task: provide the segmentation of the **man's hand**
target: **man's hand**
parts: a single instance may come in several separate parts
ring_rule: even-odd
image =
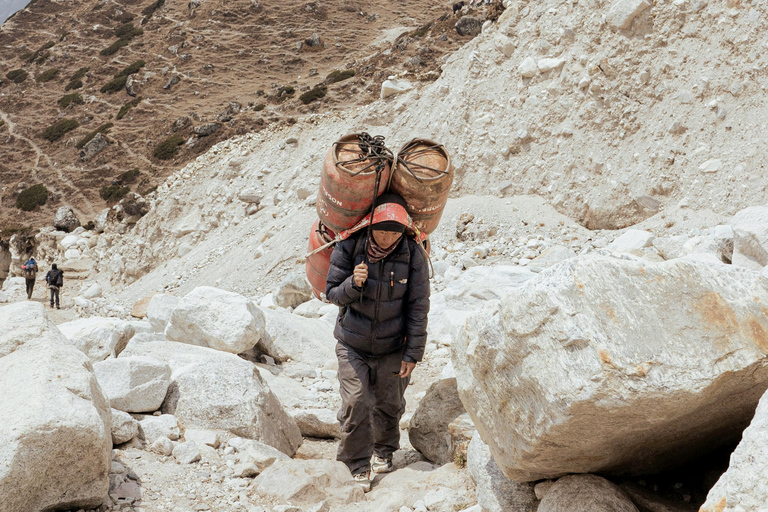
[[[367,265],[363,262],[359,263],[354,269],[353,275],[353,279],[355,284],[358,288],[362,287],[366,280],[368,276],[368,269]]]
[[[406,378],[410,376],[414,369],[417,363],[405,362],[407,361],[401,361],[401,367],[400,371],[397,375],[402,378]]]

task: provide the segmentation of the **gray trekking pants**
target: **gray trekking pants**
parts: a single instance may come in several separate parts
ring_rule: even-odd
[[[342,404],[338,416],[341,426],[341,440],[337,454],[337,460],[344,462],[353,474],[369,470],[371,457],[375,453],[378,457],[389,458],[399,447],[400,434],[399,422],[405,409],[404,393],[410,379],[402,379],[396,375],[400,370],[402,359],[402,351],[377,357],[370,357],[360,354],[338,342],[335,349],[339,365],[338,374]]]
[[[30,300],[32,296],[35,283],[35,278],[25,278],[26,280],[26,290],[28,298]]]

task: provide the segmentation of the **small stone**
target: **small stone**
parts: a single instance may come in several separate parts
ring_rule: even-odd
[[[220,444],[219,434],[216,432],[211,430],[187,428],[185,431],[184,437],[186,441],[193,441],[199,445],[206,445],[214,448],[218,448]]]
[[[544,59],[540,59],[537,64],[538,68],[542,73],[550,71],[556,69],[560,67],[565,63],[564,59],[554,58],[546,58]]]
[[[722,165],[722,161],[719,159],[710,159],[705,162],[699,166],[699,170],[703,173],[715,173],[720,169]]]
[[[400,94],[408,91],[413,88],[412,84],[406,80],[391,79],[383,82],[380,95],[381,99],[385,99],[394,95]]]
[[[617,0],[611,7],[607,16],[607,20],[610,25],[616,29],[628,29],[637,16],[652,6],[647,0]]]
[[[233,469],[234,471],[234,476],[238,478],[247,478],[254,477],[259,474],[258,468],[252,463],[241,463],[235,465]]]
[[[222,125],[219,123],[207,123],[193,128],[194,133],[201,137],[209,136],[214,133],[220,129]]]
[[[195,442],[191,441],[178,444],[172,449],[172,454],[177,461],[182,464],[188,464],[199,461],[201,458],[200,452]]]
[[[532,77],[536,75],[538,71],[538,67],[535,60],[531,57],[527,57],[529,58],[524,59],[518,68],[518,71],[521,76],[528,78]]]
[[[150,451],[166,456],[170,456],[173,451],[173,444],[171,440],[165,436],[161,436],[156,439],[150,446]]]
[[[462,16],[455,25],[458,34],[462,36],[475,36],[481,33],[485,19],[479,17],[469,16]]]

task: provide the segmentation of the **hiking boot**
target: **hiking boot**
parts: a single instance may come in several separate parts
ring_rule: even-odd
[[[372,472],[376,474],[385,473],[391,472],[393,470],[392,457],[384,458],[374,455],[371,466],[372,468]]]
[[[355,483],[361,487],[364,493],[370,492],[371,488],[371,480],[369,471],[365,471],[352,476],[355,482]]]
[[[58,305],[57,304],[56,309],[60,309],[60,306]]]

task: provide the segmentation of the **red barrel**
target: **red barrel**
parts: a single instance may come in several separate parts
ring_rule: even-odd
[[[333,246],[330,246],[323,250],[308,257],[305,266],[307,277],[312,287],[314,295],[322,301],[325,297],[325,291],[327,278]],[[316,220],[313,224],[310,233],[308,251],[309,253],[333,240],[335,238],[335,234],[326,228],[320,220]]]
[[[437,228],[448,198],[454,175],[454,171],[450,156],[444,146],[426,139],[413,139],[404,146],[397,155],[397,164],[393,173],[389,190],[402,196],[407,204],[407,210],[417,227],[423,232],[429,234]]]
[[[316,203],[318,215],[325,226],[335,232],[340,232],[353,226],[370,212],[375,186],[377,165],[383,165],[378,195],[383,194],[386,190],[390,175],[392,159],[391,154],[384,156],[369,155],[360,147],[361,141],[359,134],[352,134],[343,137],[332,145],[325,158],[320,187]]]

